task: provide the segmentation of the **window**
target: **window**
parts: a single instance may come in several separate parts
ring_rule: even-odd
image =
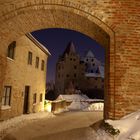
[[[73,61],[76,61],[76,59],[73,59]]]
[[[69,74],[67,74],[66,77],[69,77]]]
[[[95,66],[95,63],[91,64],[94,66]]]
[[[88,59],[85,60],[88,61]]]
[[[104,85],[102,85],[102,90],[104,87]]]
[[[2,105],[5,106],[7,105],[10,106],[11,98],[11,86],[5,86],[4,89],[4,93],[2,99]]]
[[[97,86],[93,87],[96,89],[97,89]]]
[[[74,69],[77,69],[77,67],[78,66],[74,65]]]
[[[69,59],[72,61],[72,58]]]
[[[15,49],[16,45],[16,41],[13,41],[8,47],[8,56],[9,58],[14,59]]]
[[[32,65],[32,52],[29,51],[28,54],[28,64],[31,65]]]
[[[33,95],[33,104],[37,103],[36,102],[37,93],[36,95],[36,93],[34,94]]]
[[[75,77],[78,75],[74,74],[74,78]]]
[[[62,68],[59,66],[58,69],[59,70]]]
[[[93,62],[94,60],[95,59],[90,60]]]
[[[91,73],[93,73],[93,70],[91,70]]]
[[[96,73],[99,73],[99,68],[97,68]]]
[[[40,102],[42,102],[43,98],[43,94],[40,94]]]
[[[39,57],[36,57],[36,61],[35,68],[39,68]]]
[[[88,78],[87,76],[87,80],[90,80],[89,76]]]
[[[44,68],[45,63],[43,59],[41,65],[41,69],[43,72]]]

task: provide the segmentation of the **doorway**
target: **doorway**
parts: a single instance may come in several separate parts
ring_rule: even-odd
[[[29,100],[29,96],[30,86],[25,86],[24,100],[23,113],[23,114],[27,114],[29,110],[28,111]]]

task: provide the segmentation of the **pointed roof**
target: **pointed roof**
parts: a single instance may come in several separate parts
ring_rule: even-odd
[[[73,41],[69,42],[62,56],[64,56],[66,54],[72,53],[76,53],[76,50],[73,42],[71,42]]]
[[[86,55],[86,57],[90,57],[93,58],[94,56],[93,52],[90,50],[89,50]]]

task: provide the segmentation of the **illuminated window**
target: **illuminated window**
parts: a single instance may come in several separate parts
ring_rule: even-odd
[[[11,98],[11,86],[5,86],[4,89],[4,93],[2,99],[2,105],[5,106],[7,105],[10,106]]]
[[[38,68],[39,68],[39,57],[36,57],[36,62],[35,67]]]
[[[32,65],[32,52],[29,51],[28,54],[28,64],[31,65]]]
[[[17,41],[13,41],[8,47],[8,55],[7,56],[12,59],[14,59],[15,52],[16,42]]]

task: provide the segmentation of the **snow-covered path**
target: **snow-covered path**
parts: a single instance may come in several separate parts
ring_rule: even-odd
[[[39,119],[38,121],[32,122],[26,125],[25,125],[17,130],[12,131],[6,138],[5,140],[47,140],[71,140],[94,140],[93,136],[92,138],[94,132],[92,128],[90,127],[89,126],[94,123],[102,119],[103,119],[103,113],[101,112],[67,112],[69,113],[64,113],[60,114],[55,117],[49,118],[46,119],[46,118]]]

